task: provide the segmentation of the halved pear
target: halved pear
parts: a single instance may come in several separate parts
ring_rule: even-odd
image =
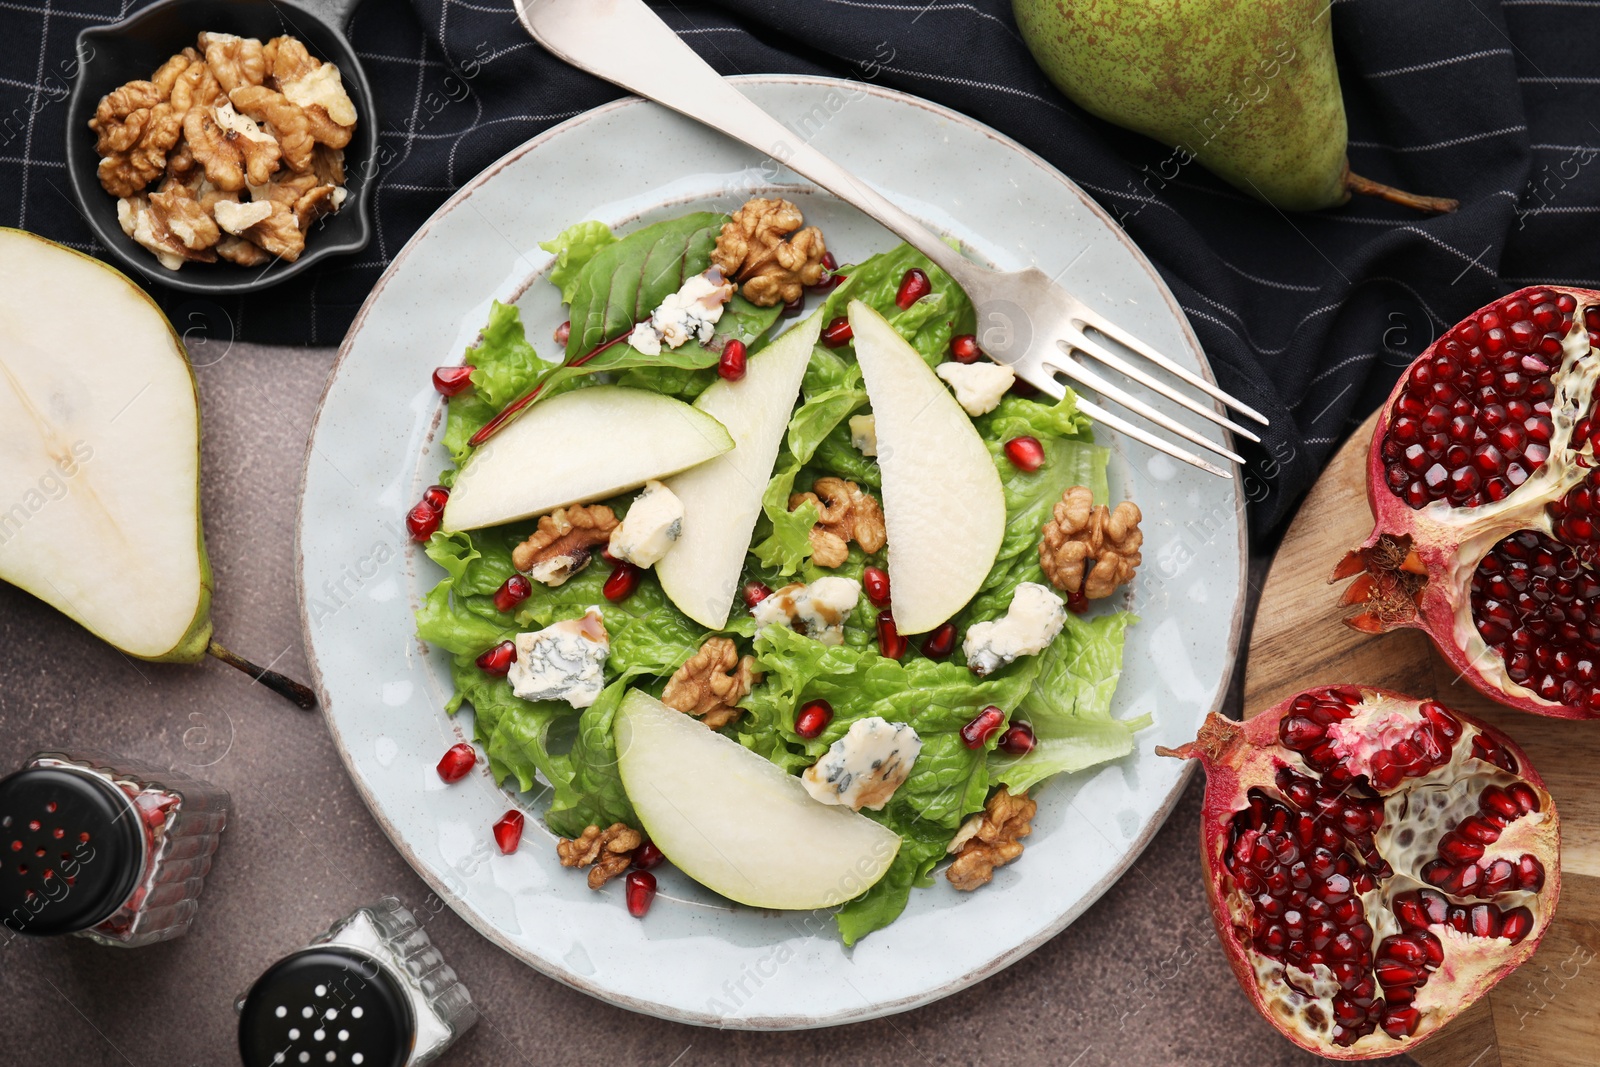
[[[732,450],[734,443],[727,430],[714,418],[676,399],[644,390],[614,386],[595,386],[561,394],[537,405],[473,452],[459,473],[441,520],[446,531],[468,530],[536,516],[570,504],[601,499],[683,470]]]
[[[886,529],[893,619],[902,634],[924,633],[948,620],[973,597],[993,566],[1004,536],[1006,514],[1003,490],[993,460],[967,414],[919,354],[880,314],[858,300],[847,307],[856,353],[874,413]]]
[[[104,263],[24,231],[0,228],[0,578],[38,596],[128,655],[154,661],[193,663],[210,653],[248,672],[307,708],[315,705],[309,689],[243,661],[213,642],[209,612],[212,577],[204,548],[199,499],[199,413],[196,386],[184,347],[164,315],[143,290]]]
[[[900,848],[900,836],[878,823],[842,806],[822,804],[811,797],[799,780],[761,756],[639,690],[629,690],[619,708],[614,727],[620,777],[646,834],[679,869],[710,889],[743,904],[774,909],[808,910],[833,906],[858,896],[882,878]]]
[[[737,382],[718,379],[693,404],[725,426],[735,442],[735,450],[668,479],[666,484],[685,506],[682,535],[672,551],[656,564],[655,571],[665,593],[686,616],[713,630],[725,626],[765,491],[822,323],[819,312],[785,332],[748,361],[746,376]]]

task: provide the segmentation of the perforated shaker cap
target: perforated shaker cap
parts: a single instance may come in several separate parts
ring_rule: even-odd
[[[29,935],[58,935],[89,929],[112,915],[132,894],[143,865],[145,843],[141,821],[129,799],[111,784],[89,774],[65,768],[31,766],[0,780],[0,924]]]
[[[395,977],[366,955],[333,945],[304,949],[277,962],[256,981],[244,999],[239,1022],[240,1054],[246,1067],[404,1067],[415,1041],[415,1020],[410,1003]]]

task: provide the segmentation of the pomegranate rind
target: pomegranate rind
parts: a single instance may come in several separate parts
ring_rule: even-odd
[[[1504,501],[1473,508],[1452,508],[1438,500],[1415,511],[1388,487],[1383,449],[1402,394],[1406,393],[1411,367],[1434,358],[1436,351],[1452,334],[1448,329],[1403,372],[1379,411],[1367,458],[1367,498],[1375,524],[1372,535],[1335,566],[1330,584],[1368,570],[1379,589],[1360,597],[1366,605],[1345,619],[1353,628],[1373,634],[1404,628],[1422,629],[1458,674],[1486,696],[1506,706],[1548,717],[1583,719],[1600,717],[1600,711],[1549,700],[1507,676],[1502,656],[1487,646],[1473,624],[1470,601],[1472,578],[1480,562],[1503,539],[1521,528],[1550,533],[1548,521],[1527,524],[1515,520],[1515,512],[1528,510],[1504,506],[1521,495],[1520,489]],[[1583,335],[1585,307],[1600,304],[1600,291],[1551,285],[1525,287],[1473,312],[1470,319],[1495,306],[1541,291],[1572,296],[1577,302],[1571,336]],[[1373,566],[1362,558],[1388,540],[1409,546],[1408,558],[1428,575],[1425,580],[1410,584],[1387,567]],[[1522,488],[1562,462],[1553,440],[1550,454]],[[1510,521],[1475,523],[1461,519],[1498,512]],[[1554,497],[1523,497],[1542,506]],[[1405,596],[1412,584],[1420,585],[1413,596]],[[1600,362],[1600,352],[1588,357]]]
[[[1418,992],[1414,1003],[1424,1014],[1414,1035],[1393,1039],[1380,1027],[1348,1046],[1340,1046],[1308,1024],[1306,1013],[1289,1010],[1262,987],[1262,961],[1284,968],[1253,949],[1248,926],[1251,903],[1238,891],[1226,862],[1235,815],[1249,807],[1248,793],[1254,788],[1278,795],[1273,779],[1285,765],[1315,778],[1316,772],[1279,741],[1279,724],[1291,711],[1292,697],[1240,724],[1211,713],[1194,742],[1161,753],[1200,760],[1208,774],[1200,830],[1201,861],[1217,935],[1237,981],[1259,1013],[1290,1041],[1308,1051],[1336,1060],[1366,1060],[1406,1053],[1431,1037],[1534,954],[1549,925],[1560,897],[1559,815],[1553,799],[1523,750],[1497,728],[1451,709],[1463,726],[1463,736],[1453,746],[1452,766],[1467,764],[1487,782],[1520,780],[1533,788],[1539,800],[1538,819],[1513,821],[1485,857],[1525,851],[1544,857],[1545,880],[1539,891],[1509,895],[1511,905],[1533,902],[1534,927],[1519,943],[1500,938],[1471,938],[1439,923],[1426,928],[1445,944],[1445,960]],[[1419,707],[1424,701],[1382,688],[1341,686],[1342,691],[1359,691],[1361,704]],[[1471,756],[1473,737],[1481,736],[1508,753],[1518,770],[1514,776]],[[1365,912],[1374,931],[1374,947],[1400,926],[1387,909]],[[1397,798],[1431,782],[1432,773],[1381,794],[1391,812]],[[1388,896],[1426,885],[1403,871],[1396,871]],[[1449,901],[1467,906],[1484,900],[1443,894]],[[1325,685],[1305,691],[1319,695],[1329,691]],[[1373,894],[1364,894],[1366,908]]]

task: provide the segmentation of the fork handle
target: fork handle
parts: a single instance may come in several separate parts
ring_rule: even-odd
[[[980,268],[964,258],[914,218],[861,180],[822,154],[747,98],[690,49],[642,0],[515,0],[520,21],[535,39],[564,62],[644,96],[746,144],[874,218],[918,250],[961,284]]]

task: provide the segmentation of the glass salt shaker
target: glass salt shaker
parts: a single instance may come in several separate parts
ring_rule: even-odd
[[[374,905],[360,908],[313,939],[309,945],[272,965],[238,1001],[240,1054],[246,1067],[310,1064],[364,1067],[420,1067],[433,1062],[477,1020],[471,996],[407,909],[395,898],[387,896]]]
[[[29,758],[21,769],[0,781],[0,924],[17,933],[41,936],[73,934],[115,947],[137,947],[184,935],[197,912],[200,893],[227,820],[230,801],[227,792],[182,773],[96,752],[40,752]]]

